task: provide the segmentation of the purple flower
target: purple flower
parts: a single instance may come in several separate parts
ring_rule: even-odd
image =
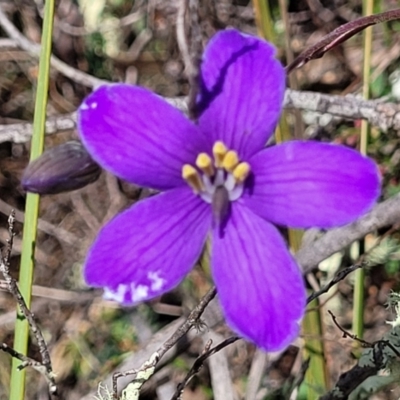
[[[99,164],[121,178],[136,184],[157,189],[162,193],[137,203],[117,216],[101,230],[87,257],[84,276],[89,285],[105,288],[106,296],[125,304],[134,304],[157,296],[175,287],[191,269],[199,258],[208,237],[211,241],[211,263],[212,273],[227,321],[234,330],[266,350],[281,350],[296,337],[305,307],[305,291],[301,273],[278,230],[273,224],[303,228],[314,226],[325,228],[348,223],[369,210],[379,194],[379,180],[376,164],[352,150],[335,145],[312,142],[294,141],[268,148],[264,145],[272,135],[281,111],[285,87],[285,70],[274,57],[274,47],[255,37],[244,35],[234,30],[226,30],[215,35],[205,51],[201,68],[201,91],[197,103],[199,118],[195,123],[154,93],[142,88],[119,84],[100,87],[87,98],[79,109],[79,128],[84,145]]]

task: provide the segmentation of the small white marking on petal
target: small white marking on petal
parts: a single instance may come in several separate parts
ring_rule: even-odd
[[[135,289],[135,285],[133,283],[131,286],[131,299],[133,303],[139,302],[147,298],[148,296],[148,292],[149,288],[147,286],[143,285],[138,285]]]
[[[82,103],[80,107],[81,110],[88,110],[89,108],[89,107],[86,103]]]
[[[112,300],[114,295],[114,292],[109,289],[110,288],[105,288],[103,294],[103,299],[108,300]]]
[[[103,298],[107,300],[111,300],[115,301],[119,303],[123,303],[124,301],[125,295],[128,289],[127,285],[121,284],[120,284],[117,289],[118,290],[114,291],[109,288],[105,288],[104,291]]]
[[[98,104],[96,103],[98,102],[94,102],[90,104],[90,108],[95,109],[96,109]]]
[[[165,279],[161,278],[159,272],[157,271],[155,272],[149,272],[147,276],[148,278],[151,282],[151,290],[155,292],[155,291],[159,291],[164,285],[166,281]]]

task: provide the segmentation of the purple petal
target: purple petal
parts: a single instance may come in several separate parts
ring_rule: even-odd
[[[303,228],[314,226],[324,228],[349,223],[368,211],[372,207],[380,193],[380,179],[377,167],[373,161],[346,147],[325,143],[292,141],[263,150],[252,158],[250,162],[254,178],[254,185],[251,190],[242,197],[245,204],[260,216],[276,224],[294,227]]]
[[[305,311],[305,289],[300,271],[276,228],[237,202],[232,206],[232,213],[226,227],[225,234],[221,236],[218,230],[213,232],[212,251],[212,262],[214,278],[222,306],[224,310],[228,324],[239,333],[267,351],[274,351],[282,349],[289,345],[298,334],[299,328],[299,322]]]
[[[211,225],[211,214],[209,205],[197,197],[187,188],[176,188],[142,201],[120,214],[101,230],[87,257],[85,268],[85,279],[90,286],[105,287],[105,296],[125,304],[132,304],[155,297],[175,287],[190,270],[199,258]]]
[[[78,125],[82,141],[95,160],[102,166],[121,178],[139,185],[164,190],[184,184],[181,175],[182,164],[194,162],[199,151],[204,151],[202,145],[202,138],[196,126],[179,111],[151,92],[143,88],[121,84],[115,84],[101,87],[92,93],[83,103],[78,111]]]
[[[274,57],[275,49],[272,45],[258,38],[242,34],[235,30],[231,29],[217,33],[211,40],[205,51],[201,68],[202,86],[198,104],[199,110],[202,114],[199,119],[199,126],[213,142],[221,139],[228,147],[238,151],[241,158],[246,158],[262,148],[272,134],[280,115],[285,88],[285,75],[283,67]]]

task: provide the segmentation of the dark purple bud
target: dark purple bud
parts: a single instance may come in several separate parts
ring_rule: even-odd
[[[70,141],[45,151],[40,157],[29,163],[23,174],[21,184],[25,191],[41,194],[55,194],[81,188],[97,180],[101,171],[100,167],[95,163],[81,143],[77,141]]]

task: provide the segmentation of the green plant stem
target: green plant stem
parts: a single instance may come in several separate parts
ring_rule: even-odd
[[[271,42],[275,42],[275,35],[273,23],[268,1],[266,0],[253,0],[253,5],[258,35]]]
[[[364,328],[364,284],[365,276],[364,269],[362,268],[356,271],[355,276],[354,298],[353,323],[353,331],[356,336],[362,339]],[[371,71],[372,33],[372,26],[364,30],[364,51],[363,74],[363,95],[365,99],[369,98],[370,77]],[[367,151],[367,147],[369,127],[367,121],[363,120],[361,124],[360,141],[360,152],[366,156]],[[366,16],[373,14],[374,0],[363,0],[363,15]]]
[[[307,399],[313,400],[326,391],[328,387],[328,377],[324,354],[324,348],[322,340],[322,323],[318,307],[318,301],[316,300],[309,306],[315,309],[306,313],[303,323],[303,333],[307,339],[305,347],[305,357],[310,358],[310,362],[301,391]],[[259,35],[272,42],[275,42],[275,37],[269,4],[267,0],[253,0],[254,9],[256,18],[257,28]],[[292,137],[284,112],[275,133],[276,142],[280,143],[286,140],[290,140]],[[300,230],[289,229],[288,232],[290,248],[295,252],[300,248],[303,232]],[[286,1],[280,0],[281,15],[284,17],[284,12],[283,7],[286,7]],[[290,40],[286,38],[286,44]],[[287,54],[291,53],[287,48]],[[286,21],[288,18],[282,18]]]
[[[308,305],[306,314],[303,320],[302,328],[305,339],[304,357],[309,360],[309,366],[306,372],[304,381],[300,387],[300,397],[312,400],[319,398],[324,393],[328,390],[328,382],[329,376],[326,364],[325,355],[325,350],[323,340],[323,321],[322,321],[318,299],[316,299]]]
[[[44,138],[50,69],[50,62],[55,0],[46,0],[44,8],[43,32],[42,37],[42,52],[40,56],[37,87],[30,160],[37,158],[42,153],[44,145]],[[38,218],[39,202],[39,196],[35,194],[28,194],[26,199],[25,216],[21,257],[21,263],[19,277],[19,285],[21,293],[28,307],[30,308],[34,266],[34,256]],[[18,360],[13,358],[11,375],[10,400],[23,400],[25,392],[25,382],[26,378],[25,369],[18,371],[17,367],[22,363]],[[29,327],[27,321],[19,312],[16,319],[14,342],[14,349],[23,354],[27,354],[27,348],[29,332]]]

